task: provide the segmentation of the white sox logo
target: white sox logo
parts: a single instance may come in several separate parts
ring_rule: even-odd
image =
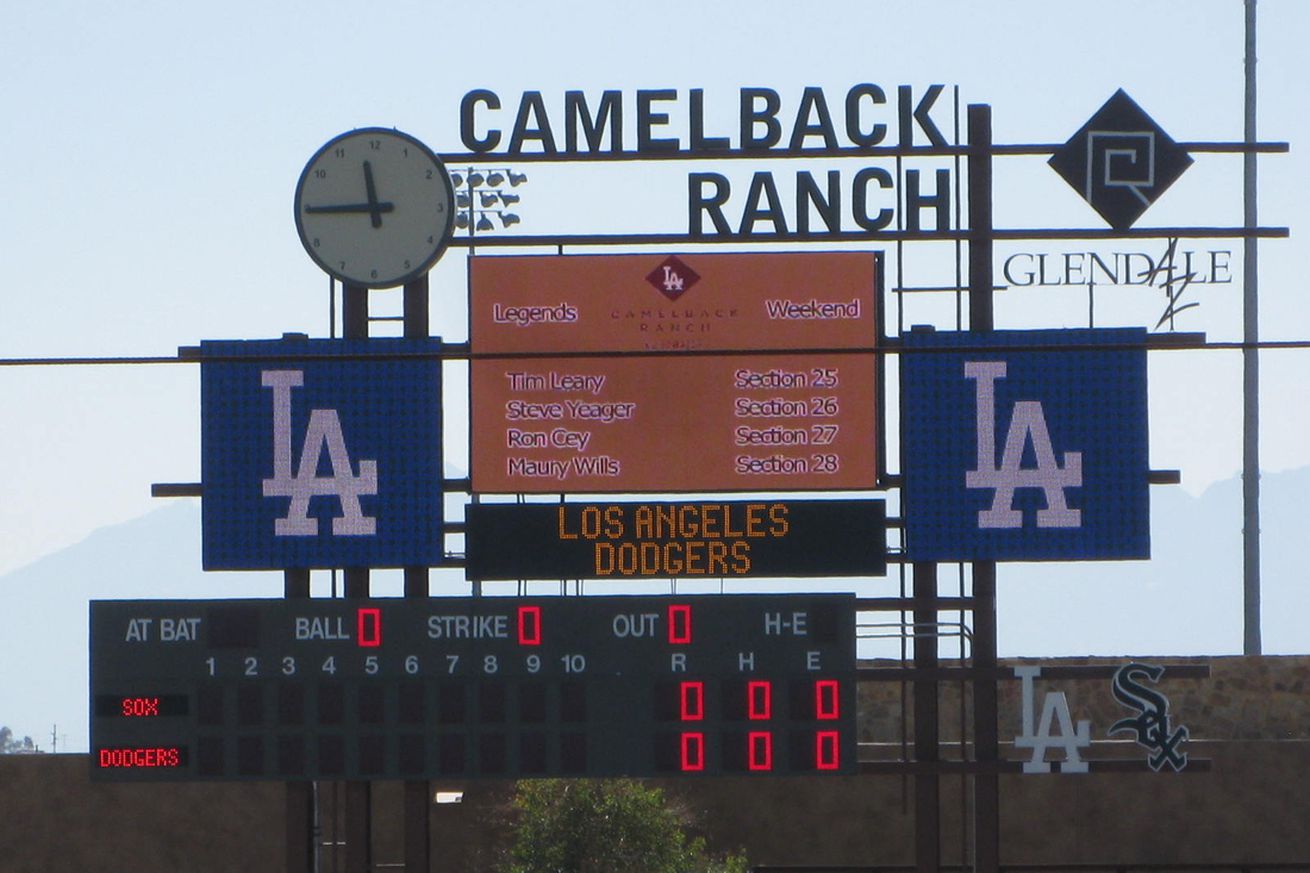
[[[311,409],[298,466],[293,473],[291,422],[291,389],[304,386],[304,370],[268,370],[261,373],[261,386],[272,389],[273,419],[273,476],[262,481],[263,497],[291,497],[286,517],[275,519],[274,532],[276,536],[316,536],[319,531],[318,520],[308,516],[310,498],[317,496],[334,496],[340,500],[342,515],[332,519],[332,535],[337,536],[370,536],[376,534],[376,518],[362,514],[360,495],[378,495],[377,460],[359,460],[357,475],[353,470],[338,412],[334,409]],[[320,457],[326,450],[332,473],[329,477],[317,475]]]
[[[1006,377],[1007,365],[1005,361],[965,361],[964,377],[975,381],[976,405],[977,467],[964,473],[967,489],[994,489],[992,507],[978,511],[978,528],[983,529],[1018,529],[1024,526],[1023,513],[1012,506],[1016,490],[1022,488],[1041,489],[1047,505],[1036,512],[1037,528],[1080,528],[1082,511],[1067,506],[1065,490],[1082,486],[1082,452],[1064,452],[1062,465],[1056,459],[1043,407],[1039,401],[1023,400],[1015,402],[999,465],[996,454],[996,416],[995,383]],[[1025,446],[1031,441],[1037,466],[1032,468],[1021,468]]]
[[[1139,712],[1138,716],[1121,719],[1111,726],[1108,733],[1133,732],[1137,743],[1153,753],[1147,759],[1152,770],[1158,772],[1167,764],[1177,773],[1187,765],[1187,754],[1177,749],[1190,735],[1185,725],[1170,731],[1169,704],[1165,696],[1135,681],[1143,677],[1153,683],[1158,682],[1164,671],[1163,667],[1130,662],[1115,672],[1112,682],[1112,695],[1122,704]]]

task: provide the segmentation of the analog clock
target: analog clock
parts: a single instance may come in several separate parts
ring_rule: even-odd
[[[325,271],[345,283],[374,288],[394,287],[422,275],[437,261],[449,241],[453,228],[454,195],[450,179],[440,159],[418,139],[393,129],[360,128],[335,137],[319,149],[304,168],[295,191],[295,220],[300,239],[312,259]]]

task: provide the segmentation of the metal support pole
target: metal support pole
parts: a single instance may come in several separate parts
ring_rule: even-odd
[[[404,285],[403,294],[403,336],[407,338],[426,338],[430,336],[429,319],[429,274],[424,275]]]
[[[368,317],[368,288],[352,284],[344,284],[342,293],[343,299],[342,305],[343,315],[343,337],[347,339],[367,339],[369,334]]]
[[[288,873],[311,873],[315,870],[313,787],[312,781],[286,782],[286,835],[285,868]],[[284,596],[289,599],[307,599],[310,595],[310,572],[306,569],[284,570]]]
[[[975,849],[975,870],[979,873],[997,873],[1000,865],[999,780],[996,765],[999,760],[997,710],[996,562],[974,562],[973,569],[974,624],[972,646],[974,673],[974,732],[975,758],[980,766],[974,782]],[[987,332],[993,330],[992,140],[991,107],[987,105],[969,105],[967,118],[968,138],[967,164],[969,200],[969,300],[970,330]]]
[[[345,873],[372,873],[371,841],[371,783],[364,781],[349,781],[345,783],[344,865]]]
[[[1244,280],[1243,311],[1243,501],[1244,655],[1262,654],[1259,503],[1260,489],[1259,440],[1258,275],[1258,240],[1248,235],[1243,242],[1243,274]],[[1245,0],[1245,107],[1244,140],[1248,147],[1257,141],[1256,120],[1256,0]],[[1257,155],[1248,150],[1244,155],[1244,225],[1249,230],[1258,226],[1257,203]]]
[[[370,873],[372,867],[371,824],[371,784],[366,781],[348,781],[345,788],[345,873]],[[343,336],[347,339],[366,339],[369,333],[368,312],[368,289],[361,286],[346,284],[343,289]],[[365,567],[347,567],[343,573],[344,597],[352,599],[363,599],[370,595],[369,569]]]
[[[969,106],[967,112],[968,141],[967,146],[967,163],[969,210],[968,249],[969,277],[969,330],[974,331],[990,331],[994,329],[993,307],[992,147],[991,106],[974,104]]]
[[[409,780],[404,783],[403,806],[403,846],[405,870],[409,873],[428,873],[431,865],[431,837],[430,826],[431,786],[426,780]],[[403,304],[403,335],[407,338],[426,338],[430,335],[429,320],[429,276],[425,275],[405,285]],[[429,574],[426,566],[408,566],[403,569],[404,583],[404,595],[406,599],[426,599],[429,595]]]
[[[431,868],[431,861],[429,815],[432,799],[429,782],[416,780],[406,780],[403,789],[404,820],[403,835],[403,846],[405,870],[417,873],[427,873]]]
[[[996,562],[976,562],[973,567],[974,626],[973,631],[973,663],[977,676],[974,681],[974,731],[975,759],[981,766],[974,779],[974,806],[975,828],[974,856],[976,873],[998,873],[1000,867],[999,774],[996,766],[999,760],[998,725],[996,619]]]
[[[941,860],[940,778],[936,768],[940,760],[938,681],[931,678],[919,678],[914,681],[914,761],[923,768],[915,776],[915,856],[917,873],[939,873]],[[914,668],[919,671],[934,671],[939,665],[938,641],[937,564],[929,562],[913,563],[914,632]]]
[[[368,568],[351,567],[344,569],[343,575],[344,585],[344,597],[351,599],[363,599],[369,597],[370,578]]]

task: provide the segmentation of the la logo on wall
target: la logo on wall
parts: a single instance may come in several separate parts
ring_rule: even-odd
[[[205,342],[201,346],[203,564],[206,569],[269,569],[438,565],[443,560],[443,533],[440,341],[423,339],[317,340],[295,338],[272,341]]]
[[[1127,559],[1149,557],[1149,513],[1145,331],[1141,329],[1083,329],[1071,330],[1001,331],[987,333],[914,331],[904,336],[901,360],[901,430],[907,557],[914,561]]]
[[[1060,763],[1060,773],[1088,773],[1089,769],[1080,752],[1091,747],[1090,720],[1083,719],[1074,724],[1064,691],[1046,691],[1043,697],[1040,713],[1036,709],[1034,681],[1041,673],[1041,668],[1036,666],[1014,667],[1015,676],[1021,680],[1021,733],[1013,739],[1016,749],[1031,750],[1031,756],[1022,766],[1024,774],[1051,773],[1053,764],[1045,760],[1048,750],[1062,751],[1065,757]]]

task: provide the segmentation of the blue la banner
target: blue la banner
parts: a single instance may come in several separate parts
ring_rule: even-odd
[[[442,447],[440,339],[315,340],[290,338],[276,341],[214,341],[201,344],[203,563],[205,570],[407,566],[439,564],[443,553]]]
[[[1145,329],[1119,328],[945,333],[915,330],[905,336],[900,365],[903,492],[907,558],[916,561],[1137,559],[1149,557],[1148,433]]]

